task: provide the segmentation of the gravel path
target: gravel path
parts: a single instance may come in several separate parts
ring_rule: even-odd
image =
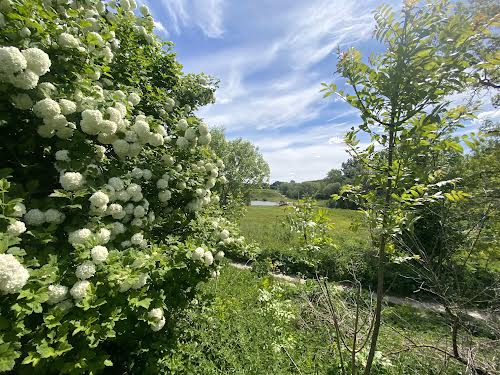
[[[387,295],[386,294],[385,299],[388,304],[397,305],[408,305],[416,309],[434,312],[437,313],[444,313],[445,311],[443,305],[432,302],[425,302],[416,300],[406,297],[399,297]],[[281,273],[269,272],[272,277],[282,281],[297,284],[305,284],[306,279],[294,276],[290,276]],[[466,310],[467,315],[472,318],[482,320],[487,320],[491,317],[490,313],[475,309]],[[251,270],[251,266],[242,263],[230,262],[230,266],[243,270]],[[495,315],[495,319],[499,317]]]

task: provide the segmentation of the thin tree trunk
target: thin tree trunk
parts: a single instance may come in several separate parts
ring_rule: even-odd
[[[387,239],[386,229],[390,206],[392,185],[392,174],[391,170],[393,161],[394,141],[395,134],[394,126],[391,126],[389,132],[389,141],[388,158],[386,176],[387,180],[386,184],[384,201],[382,227],[382,232],[380,240],[377,279],[377,289],[374,327],[371,340],[370,348],[364,373],[366,375],[370,374],[376,349],[381,323],[381,316],[384,293],[384,286],[386,255],[385,250]]]

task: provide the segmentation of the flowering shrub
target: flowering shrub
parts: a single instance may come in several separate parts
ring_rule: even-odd
[[[211,137],[207,126],[191,114],[192,110],[214,100],[214,83],[204,75],[183,75],[168,42],[163,44],[153,33],[154,21],[144,5],[138,11],[134,0],[104,2],[96,0],[1,0],[0,5],[0,129],[2,136],[0,155],[3,168],[0,172],[0,370],[28,371],[31,366],[36,373],[95,373],[113,365],[115,373],[155,372],[157,364],[175,341],[172,337],[178,316],[193,297],[196,284],[216,275],[227,246],[244,248],[243,240],[233,238],[217,215],[218,197],[210,190],[224,181],[223,164],[208,147]]]

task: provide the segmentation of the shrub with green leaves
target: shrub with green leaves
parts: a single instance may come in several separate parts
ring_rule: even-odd
[[[97,0],[1,0],[0,5],[0,158],[2,165],[0,172],[0,370],[28,373],[97,373],[112,365],[115,373],[157,372],[158,360],[172,348],[177,318],[193,298],[196,284],[217,275],[224,248],[244,246],[243,240],[227,241],[235,236],[218,217],[218,197],[210,190],[224,181],[223,164],[208,147],[211,138],[208,126],[195,117],[192,110],[214,101],[215,81],[204,75],[183,74],[169,43],[162,42],[153,33],[154,21],[145,5],[136,10],[135,0],[101,2]]]

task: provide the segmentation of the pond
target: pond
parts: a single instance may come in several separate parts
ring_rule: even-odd
[[[279,202],[265,201],[258,200],[254,200],[250,202],[251,207],[252,206],[275,206],[279,205]]]

